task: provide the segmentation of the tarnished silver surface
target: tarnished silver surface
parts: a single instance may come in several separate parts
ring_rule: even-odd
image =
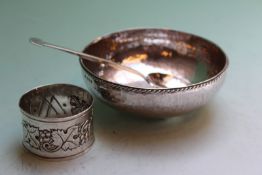
[[[157,117],[168,117],[191,111],[206,104],[211,97],[215,94],[223,82],[228,64],[227,57],[220,48],[210,41],[194,35],[176,31],[163,29],[138,29],[134,30],[130,30],[114,33],[97,39],[87,46],[83,52],[104,58],[112,60],[126,66],[132,67],[146,76],[151,73],[157,72],[165,74],[170,74],[172,78],[165,77],[165,85],[169,88],[152,88],[144,81],[139,77],[124,71],[117,70],[112,67],[90,61],[80,59],[83,75],[90,90],[103,101],[112,106],[124,111],[136,113],[140,116]],[[160,74],[158,78],[163,79]]]
[[[92,109],[93,100],[92,96],[85,90],[79,87],[67,84],[55,84],[53,85],[49,85],[36,88],[28,92],[21,97],[19,104],[22,113],[23,137],[23,144],[26,149],[35,154],[42,157],[55,159],[66,158],[78,155],[89,149],[93,143],[94,139],[92,117],[93,113]]]

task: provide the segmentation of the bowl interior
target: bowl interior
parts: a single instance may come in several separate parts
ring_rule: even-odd
[[[165,85],[169,88],[173,88],[182,87],[202,82],[216,76],[218,74],[225,68],[227,61],[225,53],[214,44],[200,37],[186,33],[169,30],[157,29],[139,29],[135,30],[131,30],[114,33],[98,39],[94,41],[85,48],[83,52],[90,54],[106,59],[109,59],[120,64],[130,67],[140,72],[146,76],[151,73],[160,73],[173,75],[172,79],[166,79]],[[81,62],[85,69],[94,75],[108,81],[132,87],[147,88],[151,87],[140,77],[131,73],[122,70],[116,69],[106,64],[102,64],[97,62],[82,60]]]

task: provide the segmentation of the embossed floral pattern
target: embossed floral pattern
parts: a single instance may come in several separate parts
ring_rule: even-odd
[[[91,126],[92,118],[90,118],[90,119],[78,124],[72,126],[64,130],[65,129],[49,129],[51,130],[43,129],[44,130],[39,129],[39,127],[34,126],[25,121],[23,121],[24,138],[24,143],[28,144],[29,145],[33,148],[43,151],[50,152],[55,152],[59,150],[68,151],[68,150],[72,150],[82,145],[91,139],[92,135]]]

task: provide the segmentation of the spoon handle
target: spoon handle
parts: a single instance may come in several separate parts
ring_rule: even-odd
[[[70,54],[76,55],[82,58],[90,61],[94,61],[103,62],[107,63],[113,67],[118,69],[123,70],[130,72],[139,76],[145,80],[149,83],[147,78],[144,75],[137,71],[133,69],[126,66],[121,65],[110,60],[108,60],[92,55],[87,54],[69,49],[64,47],[49,43],[38,38],[30,38],[29,41],[33,44],[40,46],[42,46],[55,49],[58,50],[69,53]]]

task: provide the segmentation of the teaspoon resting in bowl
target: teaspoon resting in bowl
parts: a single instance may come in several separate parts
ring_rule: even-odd
[[[101,36],[88,43],[82,52],[112,60],[123,65],[134,68],[145,75],[155,72],[160,72],[152,77],[154,83],[157,84],[156,80],[159,80],[161,84],[165,84],[167,88],[151,88],[145,81],[141,82],[141,77],[134,77],[116,69],[110,67],[101,70],[101,65],[96,62],[81,59],[80,63],[84,80],[87,86],[97,98],[116,109],[134,114],[138,116],[152,118],[166,118],[174,116],[185,116],[183,114],[194,110],[208,103],[211,98],[215,95],[223,83],[228,65],[228,60],[226,55],[221,48],[212,42],[199,36],[193,34],[167,29],[155,29],[145,28],[143,29],[133,29],[116,32]],[[170,77],[165,74],[172,74]]]
[[[71,49],[66,48],[61,46],[55,45],[44,41],[38,38],[30,38],[30,40],[29,40],[31,43],[39,46],[43,46],[59,50],[65,52],[75,55],[76,55],[84,59],[91,61],[96,61],[102,63],[107,64],[117,69],[124,70],[134,74],[141,77],[142,78],[151,86],[157,88],[167,88],[166,83],[167,80],[176,79],[178,78],[173,75],[161,73],[150,73],[146,76],[136,70],[131,68],[117,63],[110,60],[105,59],[92,55],[81,52],[75,51]],[[188,84],[190,83],[188,82],[183,80],[179,80],[186,86]]]

